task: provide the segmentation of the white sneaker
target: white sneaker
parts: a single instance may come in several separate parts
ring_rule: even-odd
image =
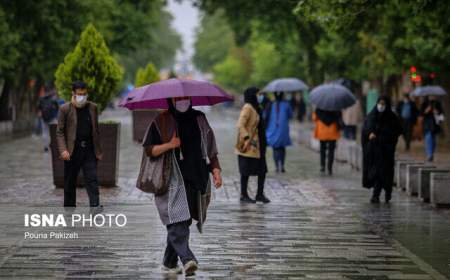
[[[196,261],[192,260],[190,261],[188,261],[184,266],[185,275],[187,276],[191,276],[195,274],[195,272],[198,268],[198,265]]]
[[[182,274],[182,268],[178,266],[174,268],[170,268],[165,266],[166,265],[162,265],[161,269],[163,273],[170,274]]]

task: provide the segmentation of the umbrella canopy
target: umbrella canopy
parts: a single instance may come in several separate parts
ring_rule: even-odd
[[[125,107],[131,110],[138,109],[168,109],[167,98],[180,97],[191,97],[193,107],[194,106],[213,105],[219,103],[233,100],[232,96],[228,94],[218,86],[208,82],[193,80],[175,78],[153,83],[134,89],[124,98],[120,101],[120,106]]]
[[[282,79],[277,79],[270,82],[263,90],[263,92],[291,92],[304,91],[308,89],[308,86],[302,81],[296,78],[280,78]]]
[[[437,96],[442,96],[447,94],[445,90],[442,87],[438,86],[425,86],[421,87],[417,87],[411,94],[413,96],[419,97],[420,96],[428,96],[432,95]]]
[[[351,106],[356,102],[356,98],[353,95],[350,90],[343,86],[338,84],[325,84],[314,88],[310,94],[310,102],[320,109],[330,111],[339,111]]]

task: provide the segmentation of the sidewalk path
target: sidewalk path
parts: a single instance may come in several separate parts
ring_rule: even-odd
[[[360,174],[352,172],[346,164],[337,166],[333,177],[320,175],[318,168],[318,154],[302,146],[288,147],[286,174],[275,175],[270,150],[267,158],[270,171],[265,194],[273,201],[267,205],[242,205],[238,202],[239,179],[234,149],[236,112],[224,112],[217,110],[207,114],[216,133],[225,183],[222,189],[215,191],[204,234],[200,235],[192,226],[191,246],[199,259],[201,268],[197,275],[198,279],[402,279],[447,279],[450,275],[450,210],[436,211],[401,193],[395,193],[391,205],[374,206],[368,203],[369,193],[360,187]],[[72,228],[64,230],[79,233],[79,238],[70,240],[24,239],[24,232],[31,229],[23,227],[23,214],[38,212],[44,213],[60,211],[63,191],[52,186],[50,156],[41,152],[39,139],[26,138],[0,144],[0,279],[35,279],[37,274],[41,279],[164,279],[158,269],[162,256],[165,240],[165,229],[160,223],[151,196],[141,193],[134,186],[142,150],[140,146],[131,142],[131,118],[127,111],[104,112],[103,118],[122,121],[119,188],[101,188],[101,197],[106,213],[125,213],[129,222],[125,228]],[[79,205],[86,205],[87,197],[83,189],[78,189]],[[251,180],[251,192],[255,194],[255,180]],[[39,230],[45,232],[54,229]]]

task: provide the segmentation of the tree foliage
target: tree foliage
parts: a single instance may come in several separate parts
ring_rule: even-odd
[[[74,50],[66,55],[63,63],[59,65],[55,75],[55,84],[60,95],[66,100],[70,100],[72,94],[71,89],[71,84],[75,81],[82,81],[86,82],[88,86],[90,99],[94,102],[98,104],[100,111],[104,109],[113,96],[115,96],[118,91],[123,74],[123,70],[111,54],[101,34],[95,28],[92,24],[88,24]]]
[[[135,87],[140,87],[160,80],[158,71],[156,69],[153,63],[148,63],[146,67],[144,68],[138,68],[137,72],[136,73],[135,83]]]
[[[234,47],[234,34],[226,20],[223,10],[218,10],[211,14],[204,13],[199,26],[196,30],[196,39],[194,45],[195,49],[195,53],[193,57],[193,62],[198,69],[204,72],[210,72],[214,66],[216,64],[224,60],[227,56],[230,49]]]
[[[224,60],[213,67],[214,81],[221,85],[228,90],[235,92],[242,92],[242,86],[249,80],[250,76],[251,67],[250,63],[250,59],[245,49],[239,48],[233,48]]]

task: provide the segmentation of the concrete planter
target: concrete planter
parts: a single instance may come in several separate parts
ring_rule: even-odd
[[[413,164],[423,164],[422,162],[408,161],[404,162],[399,162],[398,169],[399,174],[397,182],[397,186],[402,190],[405,191],[407,186],[407,166]]]
[[[430,200],[431,204],[435,207],[450,207],[450,173],[432,173],[430,177]]]
[[[420,199],[424,202],[429,202],[430,200],[430,181],[431,174],[440,173],[450,173],[450,170],[443,169],[439,169],[435,167],[429,167],[425,168],[419,168],[418,173],[418,194]]]
[[[410,195],[418,195],[418,184],[419,180],[418,176],[418,172],[420,168],[428,168],[433,166],[426,164],[420,164],[414,163],[412,164],[408,164],[406,167],[406,192]]]
[[[147,128],[148,126],[160,112],[160,110],[133,110],[132,113],[132,119],[133,137],[133,141],[138,142],[142,142]]]
[[[100,136],[103,153],[103,160],[98,161],[97,170],[98,182],[100,186],[114,187],[117,185],[119,160],[120,136],[120,123],[99,123]],[[59,188],[64,186],[64,162],[59,157],[56,144],[56,124],[50,125],[52,161],[53,177],[54,185]],[[81,171],[78,177],[78,186],[83,185],[83,177]]]

